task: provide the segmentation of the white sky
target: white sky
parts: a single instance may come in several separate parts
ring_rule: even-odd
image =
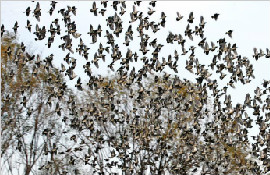
[[[225,37],[225,32],[229,30],[233,30],[233,38],[226,37],[226,41],[232,43],[237,43],[238,53],[249,58],[254,66],[255,74],[256,79],[249,84],[243,85],[239,83],[236,85],[236,89],[227,89],[232,96],[232,100],[234,104],[238,102],[243,103],[246,93],[253,93],[256,87],[260,85],[264,79],[270,80],[270,59],[263,58],[256,62],[252,57],[254,47],[261,48],[266,52],[266,48],[270,46],[270,5],[269,1],[206,1],[158,1],[155,8],[156,12],[150,17],[149,21],[155,20],[155,22],[160,21],[160,13],[164,11],[167,17],[166,28],[163,28],[155,34],[148,31],[150,37],[149,42],[158,37],[158,42],[165,45],[159,57],[161,59],[163,55],[166,59],[168,54],[173,54],[176,48],[180,54],[182,48],[178,45],[166,45],[166,39],[169,30],[177,34],[181,33],[184,37],[184,31],[187,24],[187,19],[189,12],[193,11],[195,19],[194,23],[198,26],[200,16],[204,16],[206,22],[205,31],[205,36],[209,44],[211,40],[215,42],[219,39]],[[100,14],[96,17],[88,11],[92,6],[92,1],[74,1],[60,2],[56,4],[56,9],[53,13],[53,16],[49,16],[50,1],[40,2],[42,11],[41,22],[38,23],[31,13],[28,18],[23,12],[29,5],[32,11],[36,7],[36,2],[26,1],[1,1],[1,23],[5,25],[5,30],[11,30],[15,22],[18,21],[19,25],[18,31],[19,41],[23,41],[27,47],[30,47],[34,54],[42,54],[43,58],[53,53],[54,55],[54,64],[59,67],[68,51],[62,52],[57,46],[63,43],[57,35],[50,50],[45,46],[46,40],[34,42],[34,35],[29,33],[25,27],[27,18],[32,24],[32,32],[35,31],[35,25],[44,26],[48,29],[52,20],[56,18],[62,19],[61,15],[57,12],[60,8],[64,8],[68,5],[77,7],[77,16],[72,16],[71,19],[76,21],[78,33],[81,33],[83,41],[91,48],[89,52],[89,61],[95,53],[100,42],[104,43],[107,39],[102,39],[98,38],[98,42],[94,45],[90,45],[91,39],[86,33],[88,32],[90,23],[96,28],[99,23],[102,25],[103,37],[107,28],[105,19],[109,16],[114,15],[114,11],[111,6],[111,1],[103,18]],[[185,63],[187,57],[180,57],[178,69],[180,78],[185,78],[194,80],[194,76],[184,69]],[[88,77],[83,72],[82,65],[86,63],[84,58],[75,53],[73,56],[77,59],[77,65],[76,72],[83,80],[88,81]],[[139,42],[138,33],[136,29],[138,22],[132,23],[135,41],[131,41],[129,48],[139,53]],[[123,32],[127,30],[130,18],[129,13],[132,9],[133,2],[128,1],[127,4],[127,12],[122,18],[124,27]],[[209,54],[209,57],[205,56],[201,50],[197,47],[196,55],[201,63],[207,64],[211,62],[213,55]],[[105,69],[110,61],[110,56],[106,56],[106,64],[100,61],[100,69],[98,70],[92,65],[93,72],[97,74],[108,74]],[[126,55],[126,46],[122,45],[124,41],[124,34],[122,33],[116,40],[120,47],[123,57]],[[146,16],[149,5],[149,1],[140,3],[142,4],[136,10],[143,11]],[[176,14],[177,10],[185,17],[179,22],[175,22]],[[220,14],[218,21],[214,21],[211,17],[215,12]],[[199,39],[194,39],[194,43],[187,39],[187,42],[191,45],[198,46]],[[73,39],[73,49],[75,52],[79,39]],[[140,64],[133,64],[137,69],[140,68]],[[102,8],[99,0],[96,7]],[[61,24],[62,31],[61,36],[65,29]],[[174,73],[166,69],[165,72]],[[67,84],[74,84],[76,80],[72,82]],[[195,25],[190,25],[193,30]],[[148,54],[151,55],[152,48]]]

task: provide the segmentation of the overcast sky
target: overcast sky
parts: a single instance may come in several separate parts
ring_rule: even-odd
[[[232,100],[234,104],[238,102],[243,103],[246,93],[251,93],[262,83],[264,79],[270,80],[270,59],[263,58],[256,62],[252,57],[254,47],[261,48],[266,52],[266,48],[270,46],[270,5],[269,1],[225,1],[221,2],[217,1],[158,1],[155,8],[156,12],[150,17],[149,21],[160,21],[160,13],[163,11],[166,15],[166,28],[163,28],[155,34],[148,31],[150,37],[149,42],[158,37],[158,42],[165,45],[160,54],[159,58],[165,57],[169,54],[173,54],[175,49],[181,54],[181,49],[179,45],[166,45],[166,38],[169,31],[175,33],[184,35],[184,31],[187,24],[187,17],[192,10],[195,18],[194,24],[190,26],[193,29],[199,22],[200,16],[204,16],[206,22],[205,31],[205,36],[209,44],[211,40],[215,42],[219,39],[225,37],[227,42],[233,43],[237,43],[238,53],[249,58],[254,66],[256,79],[249,84],[243,85],[239,83],[236,85],[236,89],[229,89],[228,92],[232,94]],[[63,19],[58,12],[59,9],[75,5],[77,8],[77,15],[70,18],[76,22],[78,33],[81,33],[83,41],[90,47],[89,56],[89,61],[96,51],[99,43],[107,42],[105,38],[98,38],[97,44],[93,45],[90,44],[91,40],[90,36],[86,34],[89,30],[89,25],[92,24],[96,29],[98,24],[101,24],[103,32],[103,37],[108,29],[106,25],[106,18],[115,14],[110,1],[104,17],[100,15],[96,17],[88,11],[92,6],[92,2],[88,1],[78,1],[58,2],[52,16],[49,17],[50,1],[40,2],[42,12],[41,21],[39,22],[34,18],[32,12],[29,18],[23,13],[29,5],[32,11],[36,7],[36,2],[26,1],[1,1],[1,23],[5,25],[6,30],[11,30],[15,22],[18,21],[20,27],[18,29],[19,42],[23,41],[27,47],[29,47],[34,54],[41,54],[44,58],[52,53],[55,55],[53,63],[59,67],[68,51],[62,52],[57,46],[63,43],[57,35],[51,49],[49,49],[45,46],[46,40],[35,42],[34,35],[25,28],[27,18],[33,24],[32,31],[35,31],[35,25],[44,26],[48,29],[52,20],[56,18]],[[75,53],[73,56],[77,59],[77,65],[76,72],[83,80],[88,81],[88,77],[83,72],[82,65],[87,62],[84,58]],[[184,69],[186,58],[180,57],[179,66],[179,75],[181,79],[185,78],[193,80],[196,78]],[[134,39],[128,47],[139,54],[139,40],[136,29],[138,22],[133,23]],[[111,62],[109,54],[104,64],[100,60],[100,68],[98,71],[93,64],[91,67],[95,74],[107,74],[107,65]],[[132,9],[133,2],[127,2],[127,12],[122,18],[124,27],[123,32],[125,32],[130,24],[128,22],[130,19],[129,13]],[[202,64],[209,64],[214,56],[205,56],[199,48],[196,56]],[[121,34],[116,40],[120,47],[124,57],[127,49],[122,43],[124,42],[124,34]],[[137,10],[142,11],[146,16],[149,6],[149,1],[141,3]],[[184,17],[179,23],[175,20],[177,10]],[[187,40],[187,44],[196,46],[200,40],[195,38],[193,42]],[[233,35],[232,39],[224,35],[227,30],[233,30]],[[218,21],[214,21],[211,17],[215,12],[220,14]],[[73,39],[73,50],[75,51],[80,39]],[[133,65],[137,70],[142,66],[138,63]],[[99,1],[97,1],[97,8],[102,8]],[[63,25],[61,25],[62,30],[61,35],[65,34]],[[166,69],[167,72],[173,73],[173,71]],[[73,80],[70,84],[74,83],[77,80]]]

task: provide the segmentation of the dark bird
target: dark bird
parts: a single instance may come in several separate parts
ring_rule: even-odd
[[[204,51],[205,54],[208,55],[210,50],[209,46],[207,42],[205,42]]]
[[[59,117],[60,115],[61,117],[61,111],[62,107],[61,109],[58,101],[56,104],[55,111]]]
[[[180,21],[183,17],[184,16],[180,16],[182,15],[178,12],[175,13],[177,14],[176,21]]]
[[[26,13],[26,16],[29,16],[31,9],[30,11],[30,7],[27,7],[25,12],[22,13]]]
[[[5,28],[3,24],[1,26],[1,37],[2,37],[4,32],[7,31],[3,28]]]
[[[253,58],[257,59],[255,60],[257,61],[260,56],[257,50],[257,48],[253,48],[254,53]]]
[[[266,52],[265,56],[266,58],[270,58],[270,52],[268,48],[266,48]]]
[[[78,9],[74,6],[72,6],[71,11],[72,12],[75,17],[76,15],[76,9]]]
[[[24,96],[23,99],[24,100],[20,103],[23,104],[23,107],[26,108],[26,96]]]
[[[59,2],[53,1],[52,1],[50,5],[51,5],[53,9],[55,9],[55,5]]]
[[[18,27],[18,22],[16,20],[16,23],[15,23],[13,28],[11,29],[13,29],[15,34],[17,33],[17,30],[19,26]]]
[[[153,1],[149,2],[149,5],[152,5],[150,6],[155,7],[155,5],[157,1]]]
[[[189,23],[193,23],[194,17],[193,16],[193,12],[190,12],[189,17],[187,20]]]
[[[103,4],[104,8],[107,8],[107,5],[108,1],[101,1],[101,4]]]
[[[39,21],[37,22],[40,22],[41,10],[39,2],[37,2],[36,7],[33,12],[34,13],[34,17]]]
[[[161,22],[160,23],[162,27],[165,27],[165,24],[166,20],[165,20],[167,16],[166,16],[164,12],[161,12]]]
[[[27,20],[27,24],[26,27],[29,31],[30,33],[31,31],[31,26],[33,25],[31,25],[29,20]]]
[[[75,87],[79,90],[82,91],[83,89],[81,85],[82,85],[80,77],[79,77],[76,84],[75,83]]]
[[[218,47],[216,46],[215,46],[214,42],[211,41],[211,51],[213,51]]]
[[[92,5],[92,9],[90,9],[90,12],[94,13],[94,16],[97,16],[97,9],[99,8],[96,8],[96,2],[94,1]]]
[[[232,38],[232,34],[233,30],[230,30],[224,34],[228,34],[228,36]]]
[[[221,14],[216,13],[212,16],[211,17],[212,19],[217,20],[219,15]]]
[[[147,8],[150,10],[146,13],[150,16],[156,11],[150,8]]]
[[[204,20],[204,17],[202,15],[200,18],[200,22],[199,26],[203,29],[206,23]]]
[[[134,4],[140,6],[140,3],[143,1],[135,1]]]
[[[99,12],[103,17],[106,11],[106,9],[101,9]]]

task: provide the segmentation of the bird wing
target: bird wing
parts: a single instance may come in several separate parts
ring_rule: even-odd
[[[214,42],[212,40],[211,42],[211,47],[214,48],[215,46]]]
[[[133,7],[133,12],[136,12],[136,8],[134,4]]]
[[[80,40],[80,45],[83,45],[83,41],[81,37]]]
[[[40,5],[39,2],[37,2],[36,9],[40,9]]]
[[[163,12],[161,12],[161,18],[165,17],[165,13]]]
[[[189,30],[189,23],[186,27],[186,30]]]
[[[81,78],[80,80],[80,76],[77,81],[77,84],[80,84]]]
[[[205,42],[205,49],[209,49],[209,46],[207,42]]]
[[[38,24],[36,24],[36,31],[39,31],[40,30]]]
[[[193,17],[193,12],[190,12],[189,17],[189,19],[192,19]]]
[[[254,53],[256,56],[257,52],[257,48],[253,48]]]
[[[202,16],[201,15],[200,20],[201,24],[205,23],[204,22],[204,17]]]
[[[93,27],[90,23],[90,32],[93,32]]]

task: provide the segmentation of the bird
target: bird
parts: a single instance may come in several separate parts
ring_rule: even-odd
[[[23,101],[19,104],[23,104],[23,107],[26,108],[26,104],[27,100],[26,102],[26,96],[23,96]]]
[[[54,1],[51,1],[51,4],[49,5],[51,5],[54,10],[55,8],[55,7],[58,2]]]
[[[149,4],[150,5],[153,7],[155,7],[155,5],[157,1],[150,1]]]
[[[212,16],[211,17],[211,18],[217,21],[218,20],[218,16],[221,14],[216,13]]]
[[[161,20],[160,25],[163,27],[165,27],[165,24],[166,20],[165,20],[167,16],[166,17],[165,12],[161,12]]]
[[[224,34],[228,34],[228,36],[232,38],[232,34],[233,30],[229,30]]]
[[[6,31],[3,23],[1,26],[1,37],[2,37],[4,32]]]
[[[26,16],[29,16],[31,11],[30,8],[31,7],[27,7],[25,11],[25,12],[22,13],[26,13]]]
[[[193,16],[193,12],[190,12],[189,17],[187,21],[189,22],[187,23],[193,23],[194,17]]]
[[[183,17],[184,16],[180,16],[182,15],[178,12],[175,13],[177,14],[176,21],[180,21]]]
[[[257,59],[255,60],[257,61],[260,56],[257,50],[257,48],[253,48],[254,53],[253,58]]]
[[[31,31],[31,26],[33,25],[31,25],[29,20],[27,20],[27,24],[26,27],[29,31],[30,33]]]
[[[156,11],[150,8],[147,8],[150,10],[146,13],[150,16]]]
[[[61,109],[58,101],[56,104],[55,111],[59,117],[60,115],[61,117],[61,111],[62,107]]]
[[[217,45],[216,47],[213,41],[211,41],[211,51],[214,51],[217,47]]]
[[[204,17],[202,15],[200,18],[200,22],[199,26],[203,29],[206,23],[205,21],[204,23]]]
[[[16,21],[13,28],[11,29],[13,29],[15,34],[17,33],[17,30],[19,26],[18,27],[18,22]]]
[[[106,8],[107,8],[107,5],[108,1],[101,1],[101,5],[105,6],[103,7]]]
[[[106,9],[100,9],[99,13],[103,16],[105,15]]]
[[[76,12],[77,8],[74,6],[71,7],[71,12],[72,12],[74,16],[76,16]]]
[[[207,42],[205,42],[204,51],[205,54],[208,55],[210,50],[209,46]]]
[[[266,52],[265,56],[266,58],[270,58],[270,52],[268,48],[266,48]]]
[[[90,9],[90,12],[94,13],[94,16],[97,16],[97,9],[99,8],[96,8],[96,2],[94,1],[92,5],[92,9]]]
[[[34,13],[34,17],[39,21],[37,22],[40,22],[41,10],[39,2],[37,2],[36,7],[33,12]]]
[[[76,84],[75,83],[75,87],[79,90],[82,91],[83,89],[81,85],[82,85],[80,77],[79,77]]]
[[[54,10],[54,8],[52,6],[48,12],[50,15],[51,17]]]

